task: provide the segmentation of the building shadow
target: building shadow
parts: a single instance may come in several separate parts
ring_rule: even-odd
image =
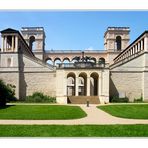
[[[110,101],[109,99],[110,102],[112,98],[115,97],[119,97],[119,93],[111,77],[110,80],[109,89],[110,99],[109,97]]]

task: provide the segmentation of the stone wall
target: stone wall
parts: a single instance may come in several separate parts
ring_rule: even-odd
[[[47,95],[51,96],[55,96],[56,95],[55,93],[56,87],[55,89],[56,81],[56,74],[54,70],[49,66],[43,63],[37,59],[30,57],[24,54],[19,54],[19,57],[17,53],[15,54],[2,54],[1,59],[0,75],[0,79],[4,80],[5,83],[9,83],[15,85],[16,87],[16,97],[19,99],[25,99],[26,96],[30,95],[35,92],[38,91],[38,92],[42,92]],[[13,57],[13,63],[11,67],[8,67],[6,62],[8,57]]]
[[[110,81],[110,97],[115,96],[124,96],[124,95],[128,97],[131,102],[132,100],[133,102],[134,98],[136,99],[141,97],[142,93],[142,75],[144,75],[140,72],[111,72]]]
[[[50,72],[43,72],[45,73],[40,72],[36,72],[36,73],[31,72],[29,73],[24,73],[24,81],[23,78],[20,80],[23,80],[23,83],[21,84],[22,86],[21,93],[23,96],[27,95],[26,96],[30,95],[35,92],[38,91],[38,92],[42,92],[47,95],[51,96],[55,96],[55,88],[56,74],[54,72],[48,73]],[[25,92],[26,92],[26,94],[22,93]]]
[[[55,90],[56,74],[54,70],[50,67],[49,67],[37,59],[32,59],[29,57],[25,55],[23,55],[23,60],[21,66],[22,64],[22,72],[20,72],[20,83],[21,87],[20,91],[21,95],[21,98],[25,98],[26,96],[31,95],[35,92],[42,92],[47,95],[51,96],[55,96]]]

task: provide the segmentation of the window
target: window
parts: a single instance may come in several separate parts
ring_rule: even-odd
[[[29,46],[31,50],[34,50],[35,46],[34,48],[35,44],[35,37],[33,36],[32,35],[29,39]]]
[[[117,36],[116,39],[116,47],[117,51],[120,51],[122,46],[121,45],[121,36]]]

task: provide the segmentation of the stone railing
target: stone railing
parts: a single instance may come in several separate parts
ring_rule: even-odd
[[[141,36],[140,36],[131,44],[117,56],[114,60],[114,64],[122,62],[120,63],[122,63],[126,62],[136,57],[140,54],[144,52],[144,51],[148,51],[148,39],[147,41],[148,37],[147,38],[146,33],[148,33],[148,32],[144,32]]]
[[[63,63],[57,64],[57,68],[61,69],[76,68],[76,69],[79,68],[105,68],[109,67],[109,64],[107,63],[103,64],[105,63],[99,64],[99,63],[85,62],[78,62],[76,63]]]

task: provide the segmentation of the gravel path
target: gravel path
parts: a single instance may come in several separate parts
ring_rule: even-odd
[[[118,124],[148,124],[148,120],[134,119],[128,119],[120,118],[112,116],[109,114],[97,108],[96,109],[96,105],[90,105],[90,107],[86,107],[86,105],[78,105],[87,113],[87,117],[79,119],[67,120],[0,120],[0,124],[8,124],[25,125],[58,125],[77,125],[86,124],[84,125],[93,124],[97,125]]]

